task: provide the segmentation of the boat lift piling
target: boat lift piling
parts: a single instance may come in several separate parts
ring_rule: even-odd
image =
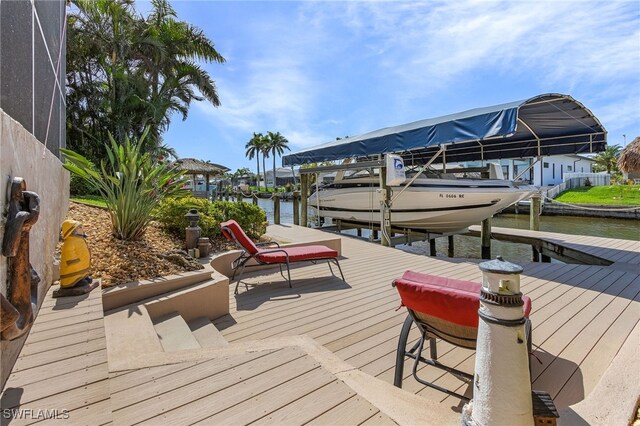
[[[294,190],[292,200],[293,198],[293,221],[295,225],[300,225],[300,193],[299,191],[295,191]]]
[[[276,192],[275,191],[273,195],[274,209],[274,224],[279,225],[281,221],[280,220],[280,194]]]
[[[307,174],[300,172],[301,196],[301,209],[300,216],[301,226],[306,227],[308,226],[308,207],[309,187],[308,183],[309,179]]]
[[[481,222],[481,259],[491,259],[491,217],[486,219]]]

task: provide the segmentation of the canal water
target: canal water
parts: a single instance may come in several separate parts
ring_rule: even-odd
[[[540,230],[543,231],[631,240],[640,241],[640,221],[636,220],[594,218],[566,216],[540,216]],[[529,245],[492,240],[492,257],[502,255],[505,259],[515,262],[527,262],[532,260],[532,251]],[[476,237],[458,235],[454,237],[454,256],[461,258],[480,258],[480,239]],[[528,214],[504,214],[493,217],[492,226],[499,227],[523,229],[529,229],[529,218]],[[395,248],[420,254],[429,255],[429,242],[415,242],[411,245],[399,245]],[[281,223],[293,223],[293,207],[292,202],[281,201]],[[257,204],[266,212],[269,223],[273,223],[273,200],[259,199]],[[436,240],[437,256],[447,256],[447,238],[440,238]],[[370,238],[371,233],[363,228],[363,238]],[[309,208],[309,214],[310,222],[314,217],[314,210]],[[356,235],[356,230],[346,230],[345,234]],[[248,198],[246,202],[252,202]]]

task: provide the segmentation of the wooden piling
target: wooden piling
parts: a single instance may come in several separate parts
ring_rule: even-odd
[[[276,192],[276,193],[273,194],[274,212],[274,224],[279,225],[280,223],[280,194]]]
[[[541,201],[540,194],[536,193],[536,194],[532,195],[530,199],[530,230],[539,231],[539,223],[540,209]]]
[[[481,224],[481,259],[491,259],[491,218],[486,218],[488,219],[483,220]]]
[[[254,192],[252,192],[251,196],[253,205],[258,205],[258,198],[256,193]]]
[[[453,235],[449,235],[448,238],[448,257],[452,258],[455,257],[454,254],[454,237]]]
[[[539,193],[536,193],[531,196],[530,201],[530,230],[539,231],[539,220],[540,212],[541,198]],[[536,247],[532,246],[532,259],[535,263],[541,261],[541,255],[539,251]]]
[[[436,249],[436,239],[434,238],[430,238],[429,241],[429,255],[435,257],[437,252]]]
[[[309,179],[309,175],[305,173],[306,174],[300,173],[301,195],[301,221],[300,225],[304,227],[308,227],[308,205],[309,187],[308,183]]]
[[[294,191],[292,196],[293,204],[293,220],[295,225],[300,225],[300,192],[298,191]]]

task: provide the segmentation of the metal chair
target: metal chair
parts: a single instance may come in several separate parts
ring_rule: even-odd
[[[255,244],[246,234],[235,220],[230,220],[220,224],[222,233],[228,241],[234,241],[242,251],[238,257],[231,263],[234,271],[231,280],[235,279],[236,273],[240,270],[233,294],[238,294],[238,289],[245,267],[265,265],[278,265],[282,276],[287,280],[290,288],[292,288],[290,269],[290,264],[304,261],[315,263],[326,260],[332,274],[331,261],[336,264],[340,272],[343,281],[345,281],[338,259],[337,251],[322,245],[315,245],[295,247],[281,247],[277,242],[261,243]],[[283,264],[287,269],[287,277],[284,276],[282,269]],[[246,265],[252,259],[256,261],[256,265]],[[264,248],[270,245],[275,245],[275,248]]]
[[[392,285],[396,288],[401,298],[402,304],[408,311],[408,315],[404,322],[399,339],[396,357],[394,385],[401,388],[404,375],[404,366],[405,358],[414,359],[412,374],[417,382],[468,402],[468,397],[425,380],[418,376],[419,363],[423,363],[446,371],[465,381],[472,382],[473,375],[438,362],[437,339],[441,339],[456,346],[472,349],[476,348],[478,329],[478,316],[480,287],[480,283],[458,280],[408,271],[402,277],[394,280]],[[531,301],[527,296],[523,296],[528,350],[531,354],[531,324],[528,317],[531,308]],[[408,335],[414,323],[422,336],[411,348],[407,348]],[[425,358],[422,354],[427,338],[429,342],[430,358]]]

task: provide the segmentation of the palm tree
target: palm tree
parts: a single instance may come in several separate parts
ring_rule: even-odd
[[[607,146],[604,151],[596,155],[596,157],[594,158],[597,168],[601,170],[606,170],[609,175],[612,171],[616,171],[617,169],[616,163],[621,151],[621,148],[618,144],[613,146]]]
[[[97,162],[105,156],[104,142],[109,131],[120,144],[126,136],[137,140],[148,127],[148,136],[141,152],[153,152],[161,143],[161,134],[168,129],[172,115],[177,113],[186,119],[191,102],[205,100],[216,106],[220,105],[215,82],[197,62],[224,63],[225,59],[216,50],[214,45],[200,29],[178,19],[168,0],[151,0],[152,9],[146,18],[136,12],[133,0],[73,0],[78,12],[69,13],[67,39],[67,147],[84,153]]]
[[[265,188],[265,192],[267,189],[267,183],[266,170],[265,159],[269,157],[269,150],[270,152],[268,136],[261,135],[260,149],[263,155],[262,159],[263,165],[263,173]]]
[[[269,131],[267,134],[267,144],[270,151],[273,157],[273,186],[275,190],[276,184],[276,155],[282,155],[285,149],[290,150],[288,146],[289,141],[282,135],[278,132],[273,133]]]
[[[143,28],[140,47],[137,51],[136,59],[143,63],[149,85],[150,111],[154,114],[149,114],[152,134],[157,134],[168,127],[170,116],[176,111],[186,120],[189,105],[193,100],[201,101],[206,99],[215,106],[219,106],[220,102],[214,82],[206,71],[196,64],[195,60],[210,62],[224,63],[225,59],[217,51],[214,45],[201,30],[185,22],[178,21],[176,13],[167,0],[152,0],[152,11],[142,23]]]
[[[256,184],[259,191],[260,188],[260,163],[259,158],[262,151],[262,143],[264,136],[260,133],[255,133],[254,131],[253,136],[245,146],[246,151],[245,155],[250,160],[256,157],[257,167],[257,179]],[[266,180],[265,183],[266,186]]]

